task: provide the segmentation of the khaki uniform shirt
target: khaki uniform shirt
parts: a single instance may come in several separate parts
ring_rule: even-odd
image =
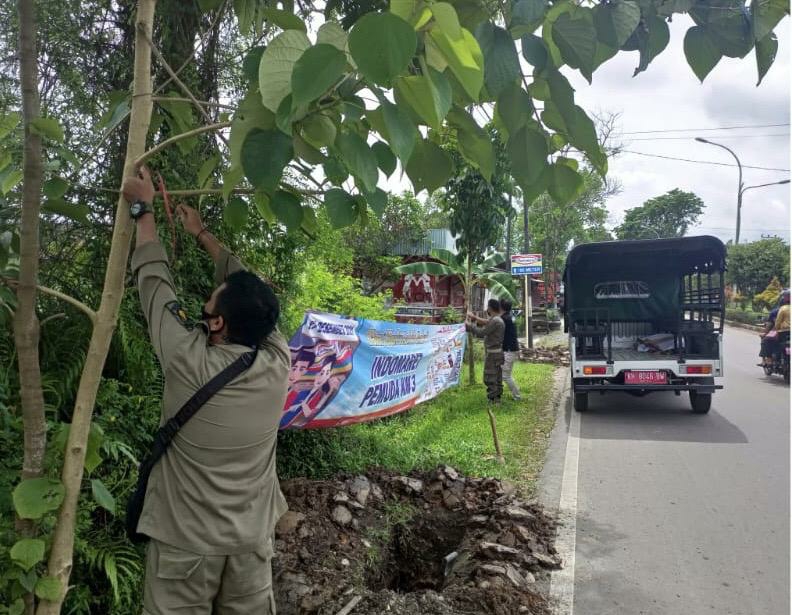
[[[151,474],[138,531],[166,544],[202,555],[232,555],[256,551],[269,541],[277,521],[287,508],[276,474],[276,439],[286,394],[290,355],[286,341],[276,329],[262,344],[253,365],[218,392],[185,424]],[[131,260],[137,280],[141,302],[154,348],[163,370],[165,381],[161,425],[171,418],[198,389],[250,348],[240,345],[210,345],[205,327],[187,325],[180,316],[165,251],[159,242],[149,242],[136,249]],[[243,268],[239,260],[224,251],[216,264],[215,281],[219,286],[230,273]]]
[[[774,328],[779,332],[785,332],[790,330],[790,306],[786,304],[780,307],[775,321]]]
[[[484,326],[476,326],[468,325],[467,330],[471,332],[475,337],[483,338],[485,348],[487,353],[503,352],[503,343],[505,332],[505,324],[502,318],[498,316],[493,316]]]

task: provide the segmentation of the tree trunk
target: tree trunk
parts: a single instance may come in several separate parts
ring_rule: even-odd
[[[472,309],[472,261],[469,252],[466,261],[465,286],[465,314],[469,313]],[[474,336],[468,332],[468,344],[469,384],[475,384]]]
[[[18,0],[20,74],[24,128],[23,174],[20,239],[19,281],[16,294],[18,303],[14,318],[14,338],[17,352],[20,383],[20,394],[24,436],[24,448],[21,478],[25,480],[41,476],[46,445],[46,425],[39,359],[40,330],[36,310],[36,302],[39,262],[39,219],[43,169],[41,136],[30,131],[30,122],[40,115],[40,101],[38,85],[35,3],[29,0]],[[31,520],[17,519],[16,528],[21,536],[33,536],[36,528]],[[32,613],[35,607],[33,593],[25,595],[26,613]]]
[[[102,297],[77,393],[71,427],[65,451],[62,478],[65,488],[65,497],[57,518],[48,565],[49,575],[61,581],[61,595],[55,602],[41,601],[36,615],[57,615],[60,611],[66,592],[73,563],[76,511],[84,469],[85,454],[92,413],[102,372],[118,316],[119,307],[124,293],[124,276],[129,253],[132,225],[125,200],[119,194],[114,230],[106,272]],[[134,174],[133,162],[144,153],[152,109],[151,50],[142,33],[141,28],[151,37],[156,0],[138,0],[136,24],[133,94],[124,171],[124,177]]]

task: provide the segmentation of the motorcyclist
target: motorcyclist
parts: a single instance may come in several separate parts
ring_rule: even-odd
[[[759,366],[772,366],[775,354],[782,348],[784,343],[789,339],[790,323],[790,295],[789,288],[782,293],[778,307],[771,311],[766,327],[766,331],[762,336],[760,355],[764,361]]]

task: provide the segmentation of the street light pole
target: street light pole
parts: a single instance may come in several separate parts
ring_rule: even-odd
[[[716,146],[726,150],[734,157],[738,166],[739,176],[736,223],[735,245],[739,245],[741,214],[742,196],[744,191],[742,175],[742,166],[740,161],[734,151],[724,145],[710,141],[700,137],[695,137],[696,141]]]

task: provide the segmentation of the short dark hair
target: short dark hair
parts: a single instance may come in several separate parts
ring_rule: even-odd
[[[496,311],[500,312],[501,310],[501,305],[499,300],[492,298],[494,299],[489,299],[488,304],[488,308],[494,311]]]
[[[506,299],[501,299],[500,302],[500,308],[502,312],[507,313],[511,311],[512,309],[512,303],[510,300]]]
[[[217,297],[215,312],[225,318],[227,330],[227,338],[229,342],[257,348],[270,334],[275,328],[280,312],[279,301],[272,288],[253,273],[246,271],[237,271],[228,276],[225,281],[225,286]]]

